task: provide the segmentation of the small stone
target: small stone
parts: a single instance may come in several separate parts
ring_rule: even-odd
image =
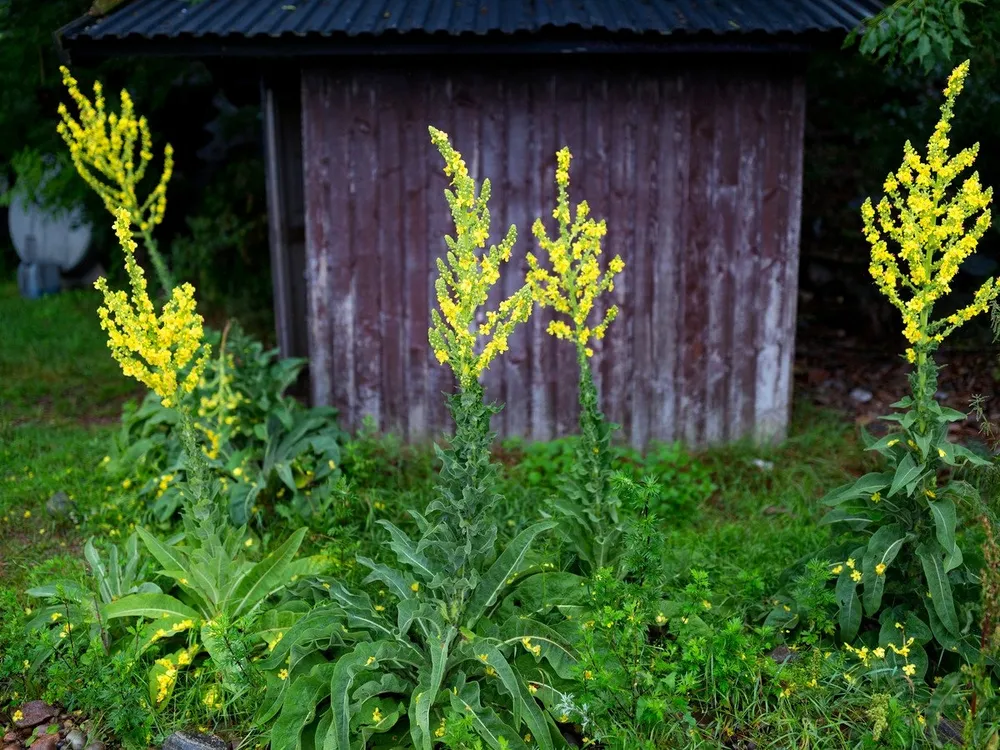
[[[7,744],[3,746],[0,750],[22,750],[21,744],[12,743],[14,744]]]
[[[794,652],[784,645],[779,645],[770,652],[770,656],[775,663],[782,664],[793,662],[801,658],[799,653]]]
[[[3,735],[3,741],[4,745],[12,743],[17,742],[19,738],[17,733],[13,731],[10,731]]]
[[[167,737],[161,750],[229,750],[229,743],[214,735],[181,731],[177,731]]]
[[[773,470],[774,466],[773,462],[757,458],[751,460],[751,462],[755,467],[763,471],[769,471]]]
[[[86,744],[86,735],[79,728],[74,728],[67,733],[65,738],[73,750],[84,750]]]
[[[40,725],[48,721],[57,715],[56,709],[41,700],[35,700],[27,703],[20,709],[23,715],[20,721],[15,722],[15,727],[22,729],[29,729]]]
[[[84,750],[105,750],[105,744],[99,741],[95,741],[87,745]]]
[[[850,398],[855,401],[861,403],[866,403],[872,400],[873,395],[870,391],[860,388],[855,388],[849,394]]]
[[[46,733],[39,736],[30,747],[30,750],[57,750],[60,740],[58,733]]]

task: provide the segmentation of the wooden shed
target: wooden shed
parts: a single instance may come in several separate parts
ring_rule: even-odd
[[[103,19],[81,19],[62,30],[70,54],[240,55],[261,76],[277,335],[283,353],[308,356],[311,399],[338,407],[350,427],[371,416],[381,427],[417,440],[447,425],[442,393],[450,388],[450,373],[437,365],[426,341],[435,267],[450,226],[440,159],[427,137],[429,123],[449,132],[475,177],[492,179],[494,239],[512,223],[520,230],[515,259],[535,247],[529,226],[538,215],[551,222],[556,149],[567,144],[574,154],[571,195],[608,221],[607,255],[621,254],[627,267],[612,296],[623,312],[593,357],[606,412],[636,447],[656,439],[701,444],[744,438],[781,439],[790,411],[795,332],[805,103],[804,68],[809,49],[839,39],[880,5],[876,0],[201,0],[134,0]],[[495,424],[502,434],[544,439],[574,431],[576,418],[575,362],[572,349],[546,336],[547,313],[540,312],[512,338],[510,351],[487,374],[489,393],[507,405]],[[514,261],[502,277],[505,293],[522,283],[525,263]]]

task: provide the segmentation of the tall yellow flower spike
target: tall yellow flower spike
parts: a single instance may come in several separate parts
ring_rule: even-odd
[[[483,252],[490,234],[490,215],[487,205],[491,191],[489,179],[485,179],[477,197],[475,180],[470,177],[462,156],[451,146],[447,134],[433,127],[429,127],[431,139],[445,160],[444,170],[454,189],[444,191],[456,228],[455,237],[445,236],[448,249],[446,259],[437,259],[438,277],[435,288],[439,308],[431,311],[432,325],[429,331],[429,342],[439,362],[449,364],[463,389],[471,386],[497,355],[507,350],[509,337],[516,326],[529,318],[533,307],[530,288],[526,285],[501,302],[497,310],[480,313],[480,308],[487,302],[490,290],[499,279],[500,263],[509,261],[517,230],[511,226],[502,242]],[[482,322],[475,326],[478,314]]]
[[[600,293],[614,290],[614,277],[624,269],[624,261],[617,255],[612,259],[603,275],[600,270],[601,240],[606,234],[605,220],[598,222],[589,217],[589,205],[585,200],[577,205],[575,219],[571,219],[568,194],[570,151],[565,147],[557,153],[556,179],[558,190],[557,208],[552,212],[559,225],[559,235],[550,240],[540,219],[536,219],[532,230],[541,248],[547,255],[552,270],[543,269],[535,255],[528,253],[529,272],[527,278],[535,300],[543,307],[550,306],[569,320],[552,320],[548,326],[548,333],[558,338],[573,341],[581,355],[593,356],[590,341],[602,339],[619,312],[617,306],[609,306],[600,322],[591,329],[586,322]]]
[[[963,86],[970,66],[968,60],[957,67],[949,77],[940,119],[928,143],[926,162],[907,140],[904,148],[904,160],[898,171],[887,176],[884,183],[885,195],[875,208],[869,198],[861,207],[865,236],[872,248],[870,272],[881,292],[901,311],[905,337],[911,346],[905,352],[910,363],[921,359],[954,330],[985,310],[1000,291],[995,278],[988,279],[975,293],[972,303],[948,316],[931,320],[934,303],[951,291],[950,284],[963,261],[976,250],[978,242],[990,225],[992,188],[983,189],[977,171],[965,179],[951,198],[947,190],[961,172],[973,164],[980,148],[978,143],[950,158],[948,150],[954,103]],[[900,247],[895,254],[888,249],[887,237]],[[964,223],[974,217],[974,223],[967,229]]]
[[[173,406],[184,392],[191,392],[198,383],[210,355],[210,347],[203,343],[203,318],[195,311],[194,288],[186,283],[174,288],[161,313],[157,315],[146,291],[146,280],[133,255],[137,245],[132,239],[128,210],[123,208],[116,212],[115,231],[125,255],[125,264],[131,287],[131,297],[122,291],[110,291],[103,276],[96,281],[95,287],[103,293],[104,305],[98,309],[102,328],[108,333],[108,345],[124,373],[138,380],[160,396],[164,406]],[[183,370],[193,362],[190,371],[181,380]]]
[[[94,99],[92,103],[79,89],[78,84],[66,67],[61,67],[63,82],[79,111],[79,120],[75,119],[64,104],[59,105],[58,110],[61,120],[56,129],[67,145],[76,170],[89,186],[99,195],[109,212],[116,216],[119,209],[124,208],[128,213],[129,219],[143,235],[161,282],[170,287],[162,259],[152,243],[151,230],[162,222],[166,208],[166,190],[174,167],[173,150],[169,143],[164,148],[164,166],[158,183],[144,200],[138,200],[137,189],[153,158],[151,134],[145,117],[136,117],[132,100],[128,92],[122,89],[120,113],[106,113],[102,84],[94,82]],[[136,146],[140,163],[135,163]]]

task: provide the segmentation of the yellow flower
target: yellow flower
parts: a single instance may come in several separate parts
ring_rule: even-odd
[[[378,707],[376,707],[373,712],[372,717],[372,721],[375,723],[380,723],[383,719],[383,715]]]
[[[23,712],[19,709],[15,710],[11,717],[13,722],[15,723],[19,722],[23,720],[24,716]]]
[[[709,610],[712,608],[712,604],[707,600],[703,600],[702,603],[701,603],[704,609]]]
[[[849,558],[846,562],[846,566],[851,569],[853,570],[855,567],[855,559],[853,558]]]
[[[411,591],[415,593],[419,592],[420,586],[418,582],[413,582],[410,587]]]
[[[666,616],[661,612],[656,615],[655,620],[656,624],[661,626],[667,622]]]
[[[857,570],[854,570],[851,575],[852,580],[856,582],[860,582],[863,577],[861,572]]]
[[[885,657],[885,649],[882,647],[877,647],[872,652],[875,657],[882,659]]]
[[[903,673],[907,676],[914,676],[916,669],[915,665],[911,663],[906,663],[902,669]]]
[[[875,567],[875,573],[880,576],[884,574],[887,566],[883,563],[878,563]]]
[[[278,676],[279,680],[285,681],[288,677],[288,673],[289,674],[287,669],[283,669],[279,670],[277,677]]]
[[[100,82],[94,83],[94,99],[92,103],[79,89],[78,84],[66,67],[60,67],[63,81],[79,113],[79,119],[74,118],[65,106],[60,103],[58,110],[61,120],[56,129],[67,145],[74,167],[87,184],[98,194],[109,212],[114,214],[123,209],[129,218],[147,237],[147,248],[162,282],[169,284],[165,265],[151,241],[150,230],[162,222],[166,207],[166,191],[174,166],[172,147],[168,144],[164,147],[164,165],[159,181],[145,199],[139,200],[137,190],[153,158],[151,134],[145,117],[136,117],[132,100],[127,91],[120,92],[121,112],[107,114]],[[138,150],[139,162],[134,161]]]
[[[24,519],[30,519],[32,514],[30,510],[25,510],[23,514]]]
[[[876,492],[871,495],[871,501],[876,504],[882,499],[881,494],[880,492]]]
[[[197,384],[206,365],[210,352],[208,345],[203,343],[203,319],[195,312],[194,289],[189,283],[173,289],[169,300],[158,316],[146,291],[145,276],[133,257],[136,245],[132,238],[127,212],[119,210],[116,215],[115,229],[125,254],[125,263],[131,286],[131,297],[122,291],[111,291],[104,276],[94,284],[104,295],[104,304],[98,311],[102,327],[108,334],[108,345],[125,374],[138,380],[159,395],[164,406],[171,406],[182,392],[191,392]],[[190,365],[190,371],[181,380],[181,373]]]
[[[624,263],[619,256],[613,257],[603,275],[600,269],[601,241],[606,233],[606,223],[589,218],[589,206],[585,201],[578,204],[574,218],[570,210],[568,190],[571,155],[566,147],[557,152],[557,206],[552,215],[558,222],[559,235],[554,239],[549,237],[540,219],[535,220],[532,229],[541,249],[545,253],[551,270],[544,268],[533,254],[527,253],[529,268],[527,279],[533,298],[543,307],[549,307],[566,318],[551,321],[546,331],[554,337],[575,342],[580,358],[593,355],[589,342],[603,338],[608,327],[618,314],[618,308],[613,305],[606,310],[597,325],[591,328],[587,323],[600,294],[614,289],[614,277],[624,269]]]
[[[502,242],[485,250],[490,228],[487,204],[491,191],[489,180],[484,180],[478,194],[476,187],[460,154],[452,147],[446,134],[431,126],[429,135],[445,161],[444,173],[451,178],[452,189],[445,193],[456,228],[455,237],[445,237],[448,250],[445,258],[437,261],[438,277],[434,284],[438,308],[431,311],[432,324],[429,330],[429,342],[438,361],[451,367],[462,388],[471,386],[497,355],[507,350],[509,338],[516,326],[529,318],[533,305],[530,288],[526,285],[501,302],[495,310],[483,310],[491,290],[500,278],[500,265],[510,260],[512,247],[516,239],[516,228],[511,226]]]
[[[249,548],[254,545],[254,540],[251,538],[247,538],[244,543],[245,548]]]
[[[831,571],[833,574],[838,575],[843,571],[843,565],[839,565],[834,566]]]
[[[889,175],[884,184],[885,194],[876,207],[869,198],[862,207],[864,234],[871,247],[870,272],[878,288],[902,314],[904,336],[910,344],[905,353],[909,363],[920,362],[951,332],[988,308],[1000,291],[995,279],[986,280],[974,295],[972,303],[945,317],[932,319],[934,304],[951,292],[951,284],[963,262],[976,251],[979,241],[990,226],[992,189],[982,187],[977,172],[958,183],[957,177],[973,164],[978,154],[978,143],[952,156],[948,153],[954,104],[968,73],[969,64],[965,61],[950,76],[939,121],[928,141],[926,161],[908,141],[904,147],[904,162],[894,175]],[[899,247],[894,253],[888,249],[890,240]],[[948,190],[953,183],[958,189]]]

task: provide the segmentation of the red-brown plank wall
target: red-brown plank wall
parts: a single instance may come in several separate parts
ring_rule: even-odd
[[[369,414],[381,427],[417,440],[449,427],[441,394],[452,387],[450,373],[435,361],[426,341],[436,259],[445,250],[443,235],[451,230],[440,157],[427,139],[428,123],[447,131],[477,179],[491,178],[494,242],[515,222],[520,236],[495,299],[522,284],[525,252],[535,249],[530,227],[536,215],[553,225],[555,151],[565,144],[572,150],[571,201],[588,200],[594,216],[608,219],[606,257],[621,254],[627,266],[611,298],[623,310],[592,358],[606,411],[636,447],[657,439],[706,444],[745,437],[781,438],[789,416],[795,324],[805,85],[798,75],[774,64],[706,65],[676,61],[638,68],[580,66],[555,69],[430,69],[313,68],[302,71],[302,92],[310,369],[313,401],[338,406],[347,425],[356,426]],[[576,365],[571,347],[544,334],[549,313],[538,310],[485,377],[489,395],[507,404],[493,425],[502,433],[544,439],[574,431],[576,418]]]

